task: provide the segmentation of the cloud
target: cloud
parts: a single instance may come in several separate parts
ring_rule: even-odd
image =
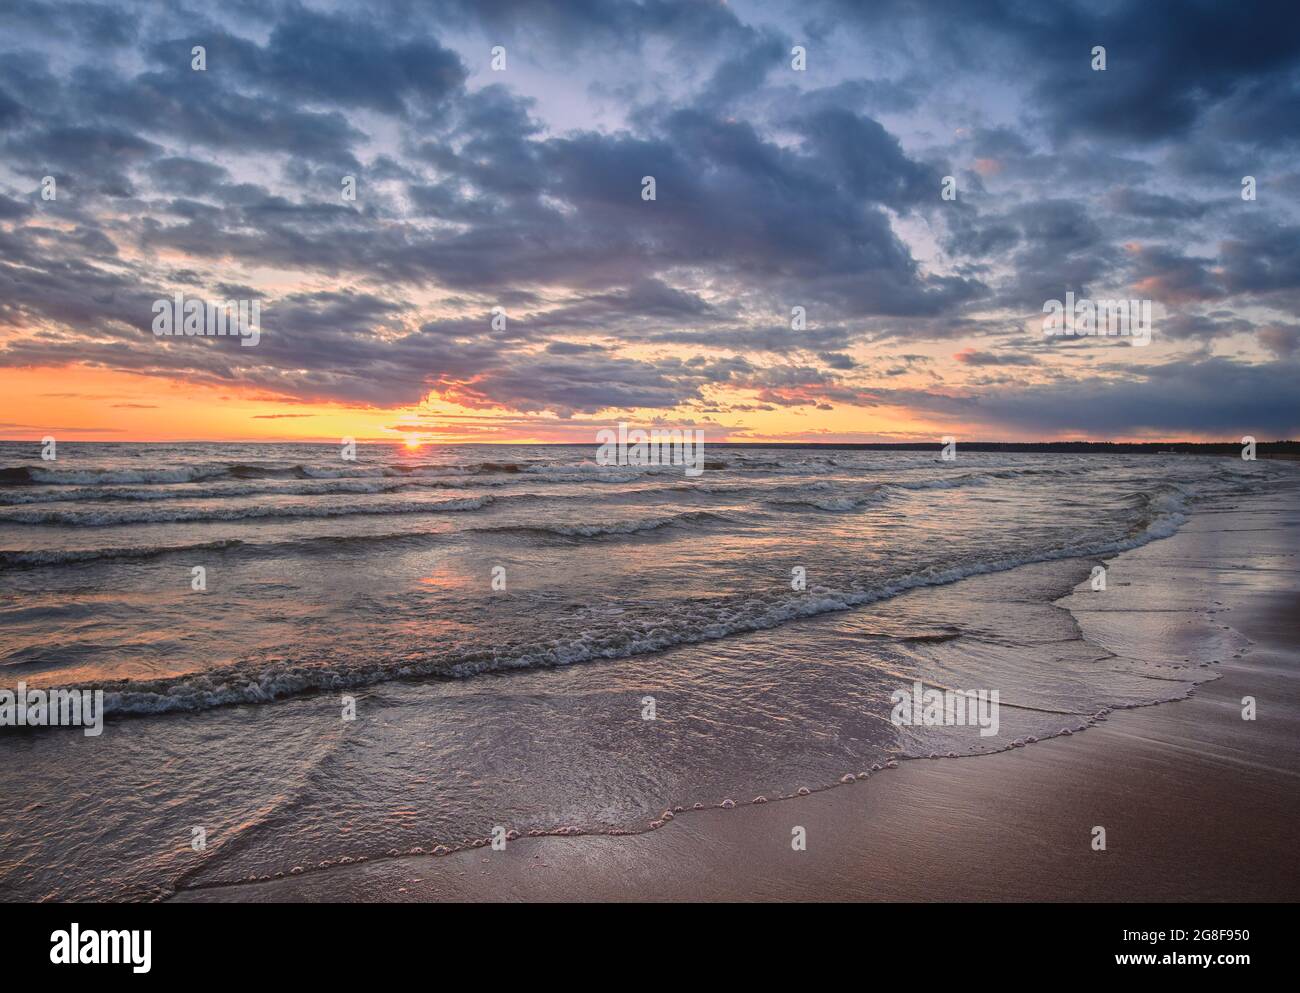
[[[994,353],[968,348],[953,354],[953,358],[964,365],[979,366],[1027,366],[1040,364],[1038,359],[1031,355],[1020,352],[1004,352]]]
[[[959,398],[893,394],[885,394],[882,399],[902,400],[950,416],[1023,434],[1081,434],[1103,437],[1123,437],[1160,432],[1232,437],[1248,434],[1264,437],[1293,437],[1300,428],[1300,408],[1294,402],[1300,365],[1293,361],[1254,365],[1217,357],[1196,361],[1181,361],[1150,367],[1125,379],[1090,378],[1072,383],[1030,386]]]
[[[1300,222],[1292,199],[1300,59],[1291,7],[1246,12],[1198,1],[1176,9],[1126,0],[1105,5],[813,0],[797,9],[673,0],[558,3],[373,0],[357,5],[176,3],[144,17],[135,3],[12,3],[0,16],[0,367],[76,365],[245,389],[289,400],[397,408],[433,396],[488,416],[575,419],[640,408],[670,416],[705,409],[744,415],[896,404],[930,417],[985,416],[1013,427],[1012,403],[1069,406],[1085,384],[1137,413],[1127,391],[1142,383],[1161,417],[1263,419],[1259,403],[1296,406],[1279,371],[1293,363],[1300,287]],[[1078,374],[1098,354],[1060,346],[1027,350],[990,345],[1067,294],[1152,297],[1164,305],[1159,354],[1128,374]],[[256,350],[229,340],[159,340],[150,333],[151,301],[179,290],[205,297],[262,301],[264,333]],[[1208,364],[1257,396],[1239,411],[1214,396],[1194,408],[1163,389],[1175,373],[1194,396]],[[1033,369],[1034,386],[1005,381],[984,397],[998,366]],[[496,74],[487,63],[492,44],[508,46],[511,70]],[[1258,176],[1260,201],[1239,200],[1243,174]],[[1087,67],[1092,43],[1109,48],[1105,73]],[[809,47],[809,72],[789,66],[793,43]],[[207,48],[207,71],[190,69],[190,48]],[[958,200],[939,198],[945,175],[958,177]],[[39,181],[56,176],[59,198],[41,199]],[[936,388],[887,391],[912,375]],[[345,175],[357,177],[357,200],[339,194]],[[789,327],[794,306],[809,315],[803,331]],[[655,178],[656,199],[641,198],[644,176]],[[503,330],[488,319],[498,305],[509,315]]]

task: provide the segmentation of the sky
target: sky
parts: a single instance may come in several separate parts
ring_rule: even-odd
[[[409,440],[423,442],[591,442],[607,424],[701,428],[710,442],[1238,439],[1300,437],[1300,5],[1285,3],[813,0],[721,3],[714,0],[370,0],[366,2],[2,2],[0,6],[0,439],[121,440]],[[1151,344],[1120,336],[1045,336],[1044,306],[1074,297],[1150,301]],[[156,301],[257,301],[261,316],[256,346],[230,336],[155,334]]]

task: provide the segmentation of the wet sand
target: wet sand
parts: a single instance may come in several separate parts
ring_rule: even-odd
[[[868,780],[808,796],[761,805],[688,812],[656,831],[638,835],[520,838],[501,853],[479,848],[443,857],[412,856],[345,866],[262,883],[183,891],[174,900],[333,901],[867,900],[940,901],[1090,900],[1103,901],[1300,900],[1300,861],[1294,856],[1294,828],[1300,811],[1300,507],[1293,495],[1197,513],[1175,536],[1120,555],[1109,562],[1110,590],[1103,600],[1078,593],[1060,603],[1074,612],[1087,638],[1118,654],[1158,652],[1180,658],[1222,643],[1216,680],[1200,685],[1187,700],[1114,713],[1085,732],[982,757],[907,761]],[[806,829],[807,851],[791,850],[792,829]],[[1242,720],[1244,696],[1257,699],[1257,720]],[[1106,852],[1091,847],[1095,825],[1106,828]]]

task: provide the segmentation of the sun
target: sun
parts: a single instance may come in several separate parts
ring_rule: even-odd
[[[423,446],[423,440],[419,438],[410,437],[405,439],[404,443],[406,450],[416,450]]]

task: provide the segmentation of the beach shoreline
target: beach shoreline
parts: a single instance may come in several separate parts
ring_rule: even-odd
[[[345,865],[271,881],[181,890],[174,901],[531,901],[822,900],[983,901],[1296,900],[1300,881],[1289,838],[1300,808],[1300,675],[1296,667],[1300,619],[1300,507],[1292,493],[1260,504],[1198,512],[1174,535],[1110,558],[1107,566],[1128,590],[1099,610],[1066,597],[1086,637],[1113,652],[1181,642],[1203,645],[1220,630],[1246,637],[1250,647],[1212,662],[1220,678],[1200,684],[1187,699],[1115,712],[1087,731],[989,755],[933,761],[911,760],[862,782],[768,804],[687,812],[657,830],[632,835],[519,838],[501,852],[473,848],[444,856],[416,855]],[[1246,695],[1257,699],[1257,720],[1241,718]],[[791,849],[794,828],[804,828],[807,851]],[[1097,826],[1106,829],[1106,851],[1092,848]]]

